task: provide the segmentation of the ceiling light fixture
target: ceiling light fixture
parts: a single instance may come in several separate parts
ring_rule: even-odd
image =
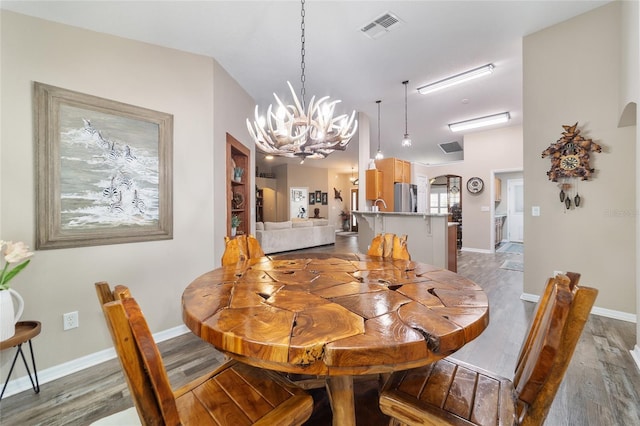
[[[488,64],[483,66],[455,75],[427,85],[417,88],[418,92],[422,94],[427,94],[471,80],[492,73],[495,67],[493,64]]]
[[[287,82],[294,101],[294,105],[285,106],[274,92],[274,96],[278,107],[276,114],[270,104],[267,110],[267,119],[259,116],[257,104],[255,108],[255,120],[252,125],[249,119],[246,120],[249,132],[254,140],[258,149],[265,153],[280,156],[301,158],[301,165],[305,158],[324,158],[336,150],[345,151],[350,140],[357,130],[357,122],[354,109],[350,117],[345,114],[333,118],[335,106],[340,100],[329,101],[329,95],[316,100],[313,96],[305,113],[305,89],[305,0],[301,0],[301,98],[300,102],[291,84]]]
[[[354,183],[356,179],[354,175],[354,168],[352,165],[351,170],[351,177],[349,178],[350,182]]]
[[[407,104],[407,86],[409,81],[407,80],[408,81],[403,81],[402,83],[405,87],[405,131],[404,136],[401,142],[403,148],[404,147],[411,147],[412,143],[408,133],[408,128],[407,121],[408,123]]]
[[[380,106],[381,100],[377,100],[376,102],[378,106],[378,149],[376,154],[375,157],[376,160],[380,160],[384,158],[384,156],[381,150],[380,141]]]
[[[497,124],[505,123],[509,121],[510,117],[509,112],[503,112],[503,113],[482,117],[464,121],[453,123],[447,124],[452,132],[456,132],[461,131]]]

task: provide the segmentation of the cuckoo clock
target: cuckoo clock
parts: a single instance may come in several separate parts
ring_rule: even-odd
[[[580,206],[581,198],[577,190],[577,184],[579,180],[585,181],[590,179],[595,169],[590,167],[590,152],[601,152],[601,146],[595,143],[591,140],[580,135],[580,130],[577,129],[578,123],[577,122],[573,125],[562,125],[564,130],[560,139],[559,139],[542,152],[542,158],[549,157],[551,161],[551,168],[547,173],[550,180],[554,182],[559,182],[560,192],[560,201],[564,203],[567,209],[571,208],[572,204],[576,207]]]

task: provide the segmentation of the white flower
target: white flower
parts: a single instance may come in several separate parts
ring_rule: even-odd
[[[20,262],[32,256],[34,253],[28,251],[28,246],[22,242],[18,242],[14,243],[10,241],[5,243],[6,245],[5,249],[3,253],[5,257],[5,261],[11,264]]]
[[[29,264],[30,260],[27,259],[35,253],[28,251],[28,246],[22,242],[13,243],[12,241],[6,241],[0,240],[0,249],[4,256],[5,264],[0,271],[0,290],[6,290],[9,288],[8,284],[10,280]],[[20,263],[12,268],[14,269],[9,270],[9,265]]]

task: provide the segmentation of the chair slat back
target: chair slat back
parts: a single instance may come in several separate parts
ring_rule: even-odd
[[[258,258],[265,255],[257,239],[252,235],[240,235],[232,239],[226,236],[225,237],[225,250],[222,257],[221,262],[223,266],[236,264],[241,261],[245,261],[249,259]]]
[[[115,299],[114,295],[110,288],[108,283],[104,282],[99,282],[95,284],[96,291],[99,301],[101,305],[114,301]]]
[[[518,400],[517,414],[521,425],[542,424],[546,416],[568,366],[578,341],[597,295],[597,290],[591,288],[578,286],[579,274],[559,275],[548,280],[521,350],[515,372],[514,385]]]
[[[407,248],[407,235],[398,236],[392,233],[382,233],[375,236],[371,244],[367,254],[371,256],[376,256],[395,259],[406,260],[410,260],[411,258]]]
[[[114,292],[108,291],[108,283],[97,283],[96,287],[100,301],[108,299],[109,292],[114,299],[102,305],[108,327],[141,422],[145,425],[179,425],[180,423],[174,396],[158,349],[142,313],[135,299],[124,296],[130,295],[128,289],[123,286],[117,286]]]
[[[109,286],[108,282],[97,282],[95,286],[98,298],[102,306],[106,303],[131,297],[128,287],[120,285],[115,286],[114,290],[112,291]]]

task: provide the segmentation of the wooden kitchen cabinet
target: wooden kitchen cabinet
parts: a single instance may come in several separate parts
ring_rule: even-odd
[[[386,158],[388,159],[376,160],[376,166],[378,170],[382,170],[385,176],[392,176],[392,183],[411,183],[411,163],[407,161],[395,158]]]
[[[387,206],[386,209],[383,205],[379,205],[381,211],[394,211],[394,184],[398,182],[403,183],[411,183],[411,163],[407,161],[394,158],[388,158],[380,160],[376,160],[376,169],[382,172],[381,180],[382,180],[379,198],[382,198],[385,202]]]
[[[501,179],[496,177],[497,178],[494,178],[495,198],[495,202],[500,202],[501,200],[501,190],[502,188],[501,183]]]
[[[394,158],[394,183],[398,182],[403,183],[411,183],[411,164],[410,162]]]
[[[447,269],[453,272],[457,272],[457,244],[458,224],[448,223],[448,229],[447,240],[448,238],[447,247],[448,247],[447,254]]]
[[[382,171],[375,169],[370,169],[365,171],[366,187],[366,200],[375,200],[382,197],[381,186],[382,188]]]

